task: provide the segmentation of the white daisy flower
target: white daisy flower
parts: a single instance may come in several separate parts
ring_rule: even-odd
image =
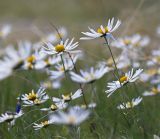
[[[124,38],[120,38],[111,43],[111,47],[112,46],[123,49],[129,49],[134,48],[138,49],[136,48],[141,48],[147,46],[149,44],[150,40],[148,36],[144,36],[144,37],[139,34],[135,34],[131,36],[125,36]]]
[[[39,124],[35,123],[34,124],[33,128],[35,129],[33,130],[40,130],[41,128],[45,128],[52,124],[54,124],[54,119],[49,120],[45,121],[44,121]]]
[[[62,40],[59,44],[55,45],[55,46],[48,42],[48,44],[47,42],[45,47],[44,45],[41,51],[43,53],[45,53],[49,55],[60,54],[65,53],[63,52],[70,53],[76,53],[81,51],[77,50],[73,50],[79,45],[78,42],[73,43],[74,39],[73,37],[72,39],[69,43],[69,39],[68,39],[65,41],[63,42]]]
[[[66,95],[64,95],[63,93],[62,98],[60,98],[52,97],[53,102],[57,104],[60,103],[60,104],[63,103],[68,102],[72,100],[76,99],[82,96],[83,94],[82,95],[82,90],[80,89],[78,89],[74,94],[70,93]]]
[[[24,114],[21,109],[19,112],[20,113],[12,112],[7,112],[3,114],[1,114],[0,119],[0,123],[6,122],[10,125],[13,126],[15,124],[15,120],[20,117]]]
[[[156,86],[158,87],[154,87],[150,90],[152,91],[145,91],[143,94],[143,96],[151,96],[155,95],[160,94],[160,85]]]
[[[59,78],[55,79],[50,78],[50,79],[43,82],[41,82],[41,86],[45,88],[52,89],[58,89],[62,86],[61,82],[63,78]]]
[[[40,87],[37,92],[34,92],[34,90],[30,91],[32,92],[28,94],[22,94],[21,100],[22,100],[25,105],[23,106],[29,106],[38,105],[43,103],[49,99],[49,96],[46,94],[45,89],[45,88]]]
[[[0,61],[0,68],[1,66],[0,73],[0,78],[1,80],[7,78],[9,76],[11,76],[14,70],[22,68],[23,65],[25,60],[29,55],[30,57],[31,51],[31,43],[26,41],[27,42],[19,42],[18,45],[18,50],[17,50],[13,47],[12,46],[8,46],[5,51],[5,56]]]
[[[54,114],[50,116],[50,119],[54,119],[54,123],[57,124],[61,124],[74,125],[78,125],[88,118],[90,113],[90,111],[85,109],[79,108],[81,107],[75,106],[77,107],[71,107],[68,111],[67,113],[60,111],[57,112],[57,114]]]
[[[80,83],[85,83],[83,84],[88,83],[92,83],[97,80],[103,77],[105,73],[109,72],[110,70],[111,69],[105,66],[102,66],[97,69],[94,69],[94,67],[91,67],[89,71],[86,71],[80,70],[80,75],[74,72],[70,72],[71,78],[73,81]]]
[[[94,29],[93,29],[89,27],[88,27],[90,31],[91,32],[83,32],[81,33],[87,36],[88,37],[81,37],[80,40],[86,40],[95,39],[101,37],[112,38],[113,40],[112,32],[113,32],[120,26],[121,22],[119,19],[115,25],[113,25],[114,23],[114,18],[113,18],[110,20],[109,18],[108,25],[104,27],[101,25],[97,30],[96,32]]]
[[[131,83],[136,81],[139,77],[143,70],[144,69],[139,69],[134,72],[133,68],[132,70],[127,73],[124,73],[126,74],[119,79],[120,80],[114,81],[113,81],[107,84],[108,89],[105,91],[107,95],[107,97],[111,96],[115,91],[128,83]]]
[[[47,111],[52,112],[63,109],[67,108],[68,104],[67,103],[63,103],[59,102],[59,103],[52,104],[49,108],[42,108],[39,110],[43,111]]]
[[[138,105],[142,100],[142,98],[140,97],[136,98],[131,100],[133,101],[121,104],[118,106],[116,107],[119,109],[125,109],[132,108]]]
[[[160,70],[159,70],[156,68],[151,68],[146,70],[145,71],[145,72],[140,75],[140,80],[144,82],[151,81],[152,81],[157,78],[155,77],[160,74]]]

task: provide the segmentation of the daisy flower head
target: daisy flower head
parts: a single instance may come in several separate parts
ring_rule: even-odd
[[[152,96],[160,94],[160,83],[157,87],[153,87],[150,91],[145,91],[143,94],[143,96]]]
[[[107,26],[103,26],[101,25],[97,30],[96,32],[94,29],[93,29],[89,27],[88,27],[90,32],[82,32],[82,34],[83,34],[87,37],[81,37],[80,40],[89,40],[98,38],[103,37],[115,39],[114,38],[112,34],[112,32],[113,32],[120,26],[121,22],[120,20],[117,21],[115,25],[114,24],[114,18],[110,19],[109,20]]]
[[[49,42],[45,43],[47,45],[43,46],[43,48],[41,50],[42,53],[45,53],[49,55],[60,54],[60,55],[64,53],[78,53],[81,51],[77,50],[73,50],[79,45],[78,42],[73,43],[74,39],[73,37],[70,42],[69,39],[66,39],[66,41],[62,41],[58,44],[57,45],[53,45]]]
[[[83,90],[79,89],[73,94],[71,93],[64,95],[63,93],[62,98],[60,98],[52,97],[53,102],[57,104],[61,103],[70,102],[70,101],[78,98],[82,96],[83,94],[82,95],[82,91]]]
[[[37,92],[33,92],[35,91],[33,90],[28,94],[23,94],[21,98],[21,99],[25,105],[23,106],[28,106],[39,105],[45,102],[49,99],[49,96],[46,94],[45,89],[45,88],[40,87]]]
[[[120,78],[119,80],[115,81],[113,81],[107,84],[107,88],[109,88],[105,91],[107,95],[107,97],[111,96],[115,91],[128,83],[131,83],[136,81],[139,77],[143,70],[144,69],[139,69],[134,72],[133,68],[132,70],[127,73],[125,73],[125,75],[121,77]]]
[[[97,69],[94,69],[94,67],[92,67],[88,70],[90,71],[86,71],[80,70],[80,74],[78,74],[74,72],[70,72],[71,78],[72,80],[76,82],[85,84],[90,83],[92,83],[101,78],[105,75],[104,74],[110,71],[110,68],[109,68],[105,66],[102,66]]]
[[[14,126],[15,124],[15,120],[20,117],[24,114],[21,109],[18,113],[16,112],[6,112],[3,114],[1,114],[0,119],[0,123],[7,122],[9,125]]]
[[[131,36],[126,36],[122,38],[120,38],[111,43],[112,46],[123,49],[139,48],[141,48],[147,46],[150,41],[149,37],[147,36],[142,36],[139,34],[135,34]]]
[[[68,104],[67,103],[63,103],[59,102],[59,103],[52,104],[49,108],[43,108],[39,110],[43,111],[47,111],[52,112],[63,109],[67,108]]]
[[[116,107],[119,109],[127,109],[132,108],[138,105],[138,103],[139,105],[142,100],[142,98],[140,97],[136,98],[131,100],[133,101],[121,104],[118,106]]]
[[[41,128],[45,128],[52,124],[54,124],[54,119],[50,119],[52,120],[47,120],[40,123],[41,124],[34,123],[33,127],[35,131],[36,130],[40,130]]]
[[[13,71],[17,70],[18,69],[22,69],[22,68],[24,64],[25,59],[31,54],[31,43],[27,41],[23,42],[19,42],[18,45],[18,49],[16,49],[12,46],[8,46],[5,50],[5,54],[3,58],[1,59],[0,60],[0,68],[1,66],[0,73],[0,80],[4,79],[12,75]]]
[[[62,124],[71,125],[75,126],[73,125],[78,125],[88,118],[90,113],[90,111],[77,106],[73,107],[70,107],[68,111],[69,112],[66,112],[58,111],[57,114],[50,115],[52,116],[49,118],[54,119],[54,123],[57,124]]]

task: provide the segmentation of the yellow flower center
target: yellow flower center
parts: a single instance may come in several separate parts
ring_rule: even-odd
[[[63,52],[65,49],[64,45],[61,45],[59,44],[55,46],[55,47],[56,52],[60,53],[58,52]]]
[[[32,55],[28,57],[27,60],[28,63],[34,63],[36,59],[37,58],[33,55]]]
[[[151,89],[154,94],[156,94],[160,93],[160,91],[156,88],[154,87]]]
[[[120,83],[122,83],[126,81],[127,81],[127,76],[122,76],[120,79]]]
[[[134,106],[132,102],[127,102],[126,107],[128,108],[132,108]]]
[[[37,95],[38,94],[34,93],[33,89],[32,92],[27,95],[29,96],[27,96],[29,100],[30,100],[34,101],[37,97]]]
[[[34,102],[34,104],[38,105],[42,102],[38,99],[35,99]]]
[[[100,28],[97,29],[97,32],[101,34],[105,34],[109,32],[109,31],[108,27],[103,28],[106,29],[104,31]]]
[[[52,111],[54,111],[58,109],[58,107],[54,104],[53,103],[50,107]]]
[[[124,44],[126,45],[130,45],[131,43],[131,41],[126,39],[127,40],[123,40]]]
[[[41,123],[43,126],[44,127],[48,126],[49,124],[49,122],[47,121],[43,121],[45,122],[41,122]]]
[[[71,99],[71,95],[73,94],[70,94],[66,95],[62,95],[62,99],[66,102],[70,101]]]
[[[69,124],[75,124],[76,120],[76,118],[75,117],[71,115],[71,116],[68,117],[68,120]]]

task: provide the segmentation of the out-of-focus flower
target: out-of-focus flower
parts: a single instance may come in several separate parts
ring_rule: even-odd
[[[50,78],[55,80],[56,79],[63,77],[67,71],[68,72],[71,71],[74,67],[73,63],[72,63],[71,59],[67,58],[69,57],[64,57],[63,62],[62,64],[62,61],[56,64],[55,67],[56,70],[52,70],[48,71],[48,73],[50,76]],[[77,59],[76,55],[74,58],[73,56],[73,62],[76,63]]]
[[[138,105],[142,100],[142,98],[140,97],[136,98],[131,100],[133,101],[121,104],[118,106],[116,107],[119,109],[125,109],[132,108]]]
[[[6,112],[3,114],[1,114],[0,119],[0,123],[7,122],[10,126],[14,126],[15,124],[15,120],[20,117],[24,114],[21,109],[18,113],[16,112]]]
[[[160,36],[160,26],[158,26],[156,32],[158,33],[156,34]]]
[[[62,98],[60,98],[52,97],[53,102],[57,104],[60,103],[60,104],[63,103],[68,102],[72,100],[76,99],[82,96],[82,90],[80,89],[78,89],[74,94],[70,93],[66,95],[64,95],[63,93]]]
[[[121,77],[120,78],[119,80],[115,81],[113,81],[107,84],[107,87],[110,88],[105,91],[107,95],[107,97],[111,96],[115,91],[128,83],[135,82],[139,77],[143,70],[144,69],[139,69],[135,71],[135,74],[134,71],[133,69],[127,73],[125,73],[125,75]]]
[[[31,43],[27,41],[23,42],[19,42],[18,45],[18,50],[17,50],[13,47],[12,46],[8,46],[5,51],[6,52],[4,57],[0,61],[0,68],[1,66],[0,73],[0,80],[4,79],[11,75],[12,75],[13,71],[17,69],[21,69],[23,67],[25,59],[30,56],[31,52]]]
[[[88,110],[86,110],[77,106],[75,107],[71,107],[68,111],[67,113],[60,111],[59,110],[57,114],[50,115],[52,116],[49,118],[53,119],[55,124],[61,124],[74,125],[78,125],[88,118],[90,113],[90,111]]]
[[[154,87],[149,91],[145,91],[143,94],[143,96],[151,96],[155,95],[160,94],[160,85],[157,86],[159,87]]]
[[[73,37],[72,39],[69,43],[69,39],[65,40],[67,41],[61,41],[59,44],[55,45],[50,44],[52,43],[47,42],[45,47],[44,45],[43,48],[41,50],[42,53],[45,53],[51,55],[58,54],[62,54],[66,52],[67,53],[77,53],[81,51],[77,50],[73,50],[79,45],[78,42],[73,43],[74,39]]]
[[[87,106],[84,104],[79,107],[86,109],[87,108],[95,108],[96,107],[96,103],[92,102],[93,103],[89,103]]]
[[[49,99],[49,97],[46,93],[44,88],[40,87],[37,92],[33,92],[35,91],[33,90],[28,94],[22,94],[21,100],[22,100],[25,105],[23,106],[28,106],[39,105],[43,103]]]
[[[124,38],[120,38],[111,43],[111,46],[123,49],[129,49],[136,48],[134,49],[141,48],[147,46],[150,41],[149,37],[148,36],[144,36],[144,37],[139,34],[135,34],[131,36],[125,36]]]
[[[3,39],[5,38],[10,34],[11,30],[11,25],[7,24],[3,26],[0,31],[0,38],[4,38]]]
[[[110,71],[110,68],[109,68],[105,66],[101,66],[100,68],[96,69],[93,68],[95,67],[91,67],[89,71],[86,71],[80,70],[80,73],[81,75],[78,74],[73,72],[70,72],[71,78],[73,81],[80,83],[85,83],[83,84],[88,83],[92,83],[97,80],[103,77],[104,74]]]
[[[88,40],[95,39],[101,37],[111,38],[114,39],[112,35],[112,31],[113,32],[120,26],[121,22],[119,19],[115,25],[113,25],[114,23],[114,18],[110,19],[112,20],[109,19],[107,26],[103,27],[102,24],[97,30],[96,32],[94,29],[93,29],[89,27],[88,27],[90,31],[91,32],[83,32],[81,33],[85,35],[88,37],[82,37],[79,39],[84,40]]]

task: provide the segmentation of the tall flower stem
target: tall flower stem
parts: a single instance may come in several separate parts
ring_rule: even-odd
[[[88,107],[87,102],[85,97],[83,88],[81,83],[79,83],[80,88],[82,91],[84,103],[85,103],[86,107]],[[75,72],[78,74],[78,71],[72,57],[70,53],[68,51],[68,54],[72,62]]]
[[[118,78],[119,81],[120,79],[120,78],[118,70],[114,57],[111,49],[107,39],[105,36],[104,38],[108,47],[113,61],[115,68]]]

